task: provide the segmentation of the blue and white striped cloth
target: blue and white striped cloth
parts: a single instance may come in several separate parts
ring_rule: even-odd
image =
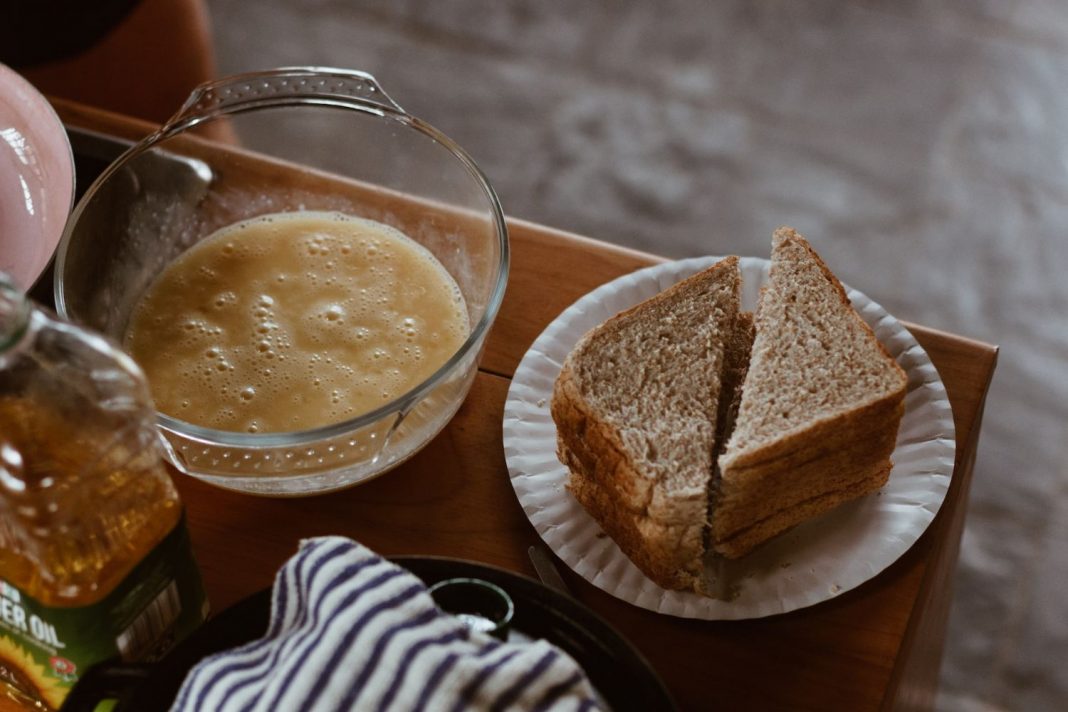
[[[304,540],[298,553],[281,568],[273,588],[272,615],[266,635],[258,641],[206,658],[189,673],[172,709],[177,711],[280,710],[598,710],[593,691],[579,666],[566,653],[544,641],[522,644],[501,642],[485,634],[469,630],[460,620],[439,611],[420,579],[355,542],[338,536]]]

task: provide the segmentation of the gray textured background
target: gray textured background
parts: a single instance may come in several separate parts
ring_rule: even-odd
[[[469,150],[491,178],[509,215],[674,257],[714,253],[767,255],[772,228],[788,223],[806,234],[843,280],[859,288],[899,317],[1002,345],[1001,361],[988,402],[949,630],[939,706],[943,710],[1058,710],[1068,708],[1068,602],[1068,472],[1068,382],[1062,371],[1068,348],[1068,239],[1068,4],[1047,0],[1028,2],[745,0],[722,2],[346,1],[340,0],[209,0],[222,73],[295,64],[321,64],[370,70],[405,108],[436,126]]]

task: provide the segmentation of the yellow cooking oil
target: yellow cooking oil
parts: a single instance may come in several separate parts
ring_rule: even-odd
[[[197,627],[207,614],[206,596],[190,548],[181,502],[164,466],[154,422],[155,411],[138,367],[108,340],[60,320],[34,305],[0,275],[0,712],[7,709],[55,710],[91,664],[106,660],[153,660]]]

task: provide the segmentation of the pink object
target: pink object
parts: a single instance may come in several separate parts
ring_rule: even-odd
[[[0,63],[0,270],[9,274],[22,289],[28,290],[47,267],[61,237],[74,196],[74,173],[72,153],[66,131],[52,107],[42,94],[16,72]]]

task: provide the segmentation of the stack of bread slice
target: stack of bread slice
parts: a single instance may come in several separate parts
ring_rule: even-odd
[[[887,481],[898,426],[904,410],[906,376],[852,307],[840,283],[802,237],[787,227],[774,234],[770,274],[754,316],[741,310],[738,258],[731,256],[594,328],[572,349],[556,382],[552,403],[560,460],[569,467],[568,489],[637,566],[661,587],[706,592],[705,564],[710,553],[737,559],[777,534],[846,502],[879,489]]]
[[[703,572],[709,484],[728,348],[738,327],[740,279],[737,257],[731,257],[618,315],[588,333],[570,354],[553,390],[552,413],[557,424],[559,457],[570,469],[569,490],[649,578],[667,588],[696,588]]]

